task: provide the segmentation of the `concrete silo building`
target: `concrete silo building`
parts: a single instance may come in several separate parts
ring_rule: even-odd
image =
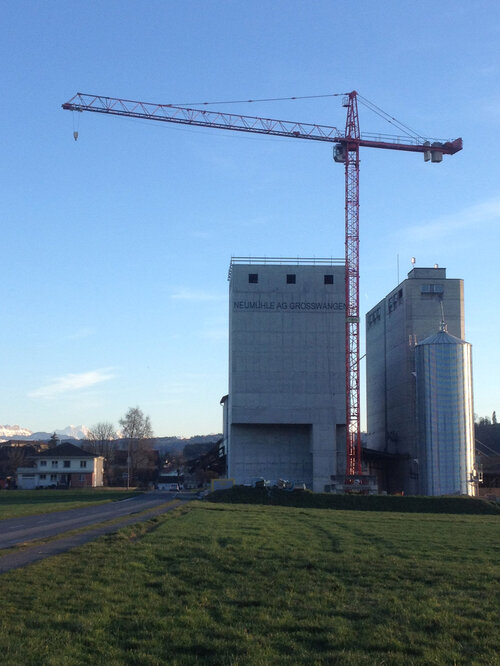
[[[421,491],[421,467],[417,411],[415,364],[415,347],[438,330],[444,314],[450,334],[463,341],[464,336],[464,317],[463,280],[446,278],[446,269],[437,267],[431,268],[413,268],[406,279],[398,285],[366,314],[366,372],[367,394],[367,448],[363,456],[373,473],[377,474],[380,490],[391,492],[403,491],[407,494],[417,494]]]
[[[238,483],[246,483],[255,478],[299,480],[315,491],[322,491],[331,481],[330,476],[345,471],[345,314],[344,260],[264,259],[232,259],[229,275],[229,395],[224,401],[224,431],[228,460],[228,475]]]

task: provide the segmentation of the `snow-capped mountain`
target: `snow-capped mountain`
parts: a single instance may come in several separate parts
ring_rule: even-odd
[[[0,425],[0,438],[5,439],[12,439],[22,437],[28,437],[33,434],[29,429],[20,427],[19,425]]]
[[[82,425],[71,425],[61,430],[55,430],[56,434],[60,437],[69,437],[77,439],[86,439],[88,435],[89,430],[86,426]]]
[[[48,432],[33,432],[26,428],[21,427],[18,425],[0,425],[0,441],[5,441],[10,439],[49,440],[54,431]],[[83,425],[71,425],[63,429],[56,429],[55,432],[60,439],[68,438],[75,439],[86,439],[89,431],[87,427]]]

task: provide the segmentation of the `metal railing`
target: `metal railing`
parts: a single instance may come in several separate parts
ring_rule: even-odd
[[[231,279],[233,265],[238,264],[275,265],[315,265],[322,266],[345,265],[345,259],[341,258],[293,257],[238,257],[232,256],[228,274],[228,280]]]

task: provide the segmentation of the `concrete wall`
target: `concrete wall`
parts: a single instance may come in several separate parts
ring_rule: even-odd
[[[311,425],[249,424],[232,424],[231,433],[233,442],[232,471],[231,478],[248,479],[264,476],[268,479],[274,479],[301,480],[312,488],[313,480],[313,473],[311,435]]]
[[[337,455],[336,432],[338,426],[345,423],[345,381],[344,324],[345,320],[344,269],[342,265],[285,265],[253,264],[232,264],[230,286],[229,394],[228,403],[228,475],[240,483],[257,476],[303,480],[316,490],[322,490],[330,481],[330,474],[337,474]],[[325,275],[333,276],[333,284],[325,284]]]

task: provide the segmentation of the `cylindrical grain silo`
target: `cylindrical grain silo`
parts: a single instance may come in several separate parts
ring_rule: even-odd
[[[419,474],[421,494],[428,495],[465,494],[470,495],[476,494],[475,471],[471,345],[449,334],[443,324],[442,330],[418,343],[415,349],[418,430],[419,434]]]

